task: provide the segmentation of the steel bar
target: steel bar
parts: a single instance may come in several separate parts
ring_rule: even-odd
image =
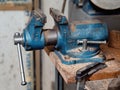
[[[23,61],[21,49],[21,47],[19,43],[17,45],[18,56],[19,60],[19,64],[21,77],[21,85],[26,85],[28,83],[26,83],[24,70]]]

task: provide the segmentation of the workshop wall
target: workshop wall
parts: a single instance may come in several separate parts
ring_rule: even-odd
[[[19,63],[17,51],[17,47],[14,45],[13,36],[15,32],[22,32],[23,28],[25,28],[26,24],[27,21],[28,23],[29,16],[26,16],[29,14],[24,11],[0,11],[0,90],[34,90],[33,85],[33,65],[32,52],[25,52],[25,51],[22,47],[24,63],[26,75],[26,78],[28,82],[27,86],[21,86],[21,81],[20,74],[19,69],[20,71],[19,64]]]

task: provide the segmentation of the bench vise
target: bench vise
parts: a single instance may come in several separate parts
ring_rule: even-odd
[[[106,24],[102,23],[98,21],[90,21],[80,22],[74,21],[76,22],[69,23],[66,17],[59,11],[55,9],[51,8],[50,11],[50,13],[54,20],[55,21],[55,25],[53,29],[49,30],[43,30],[43,27],[46,21],[46,17],[40,10],[34,11],[27,26],[24,30],[22,34],[18,33],[18,32],[14,34],[14,44],[18,46],[19,60],[20,60],[21,72],[24,72],[25,71],[22,71],[23,67],[22,56],[20,46],[21,44],[25,49],[26,51],[33,50],[38,50],[42,49],[46,46],[50,45],[54,45],[55,46],[55,50],[54,50],[56,54],[60,59],[63,64],[67,64],[67,65],[79,63],[92,62],[102,62],[106,59],[105,58],[100,49],[100,44],[105,44],[108,36],[108,32]],[[23,77],[24,77],[24,73],[23,74],[23,76],[21,73],[23,79],[21,80],[25,81]]]

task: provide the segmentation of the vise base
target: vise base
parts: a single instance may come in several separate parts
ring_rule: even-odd
[[[54,51],[55,53],[59,58],[63,64],[70,65],[80,63],[94,62],[101,62],[102,63],[105,59],[105,57],[102,52],[98,52],[100,53],[95,56],[90,58],[75,58],[71,57],[68,55],[64,55],[60,52],[56,50]]]

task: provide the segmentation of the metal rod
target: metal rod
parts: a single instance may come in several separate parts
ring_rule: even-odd
[[[56,74],[55,72],[56,76],[56,80],[57,84],[56,90],[64,90],[64,82],[62,77],[56,68]]]
[[[84,79],[80,81],[77,81],[76,85],[77,83],[76,90],[85,90],[85,79]]]
[[[106,41],[87,41],[88,44],[106,44]],[[78,40],[77,39],[77,44],[82,44],[83,42],[84,41]]]
[[[83,46],[82,50],[87,50],[87,39],[83,39]]]
[[[19,60],[19,64],[21,77],[21,85],[26,85],[27,83],[25,79],[25,75],[24,71],[23,60],[22,56],[21,47],[19,43],[17,45],[18,56]]]
[[[80,84],[80,82],[77,82],[76,90],[79,90]]]

